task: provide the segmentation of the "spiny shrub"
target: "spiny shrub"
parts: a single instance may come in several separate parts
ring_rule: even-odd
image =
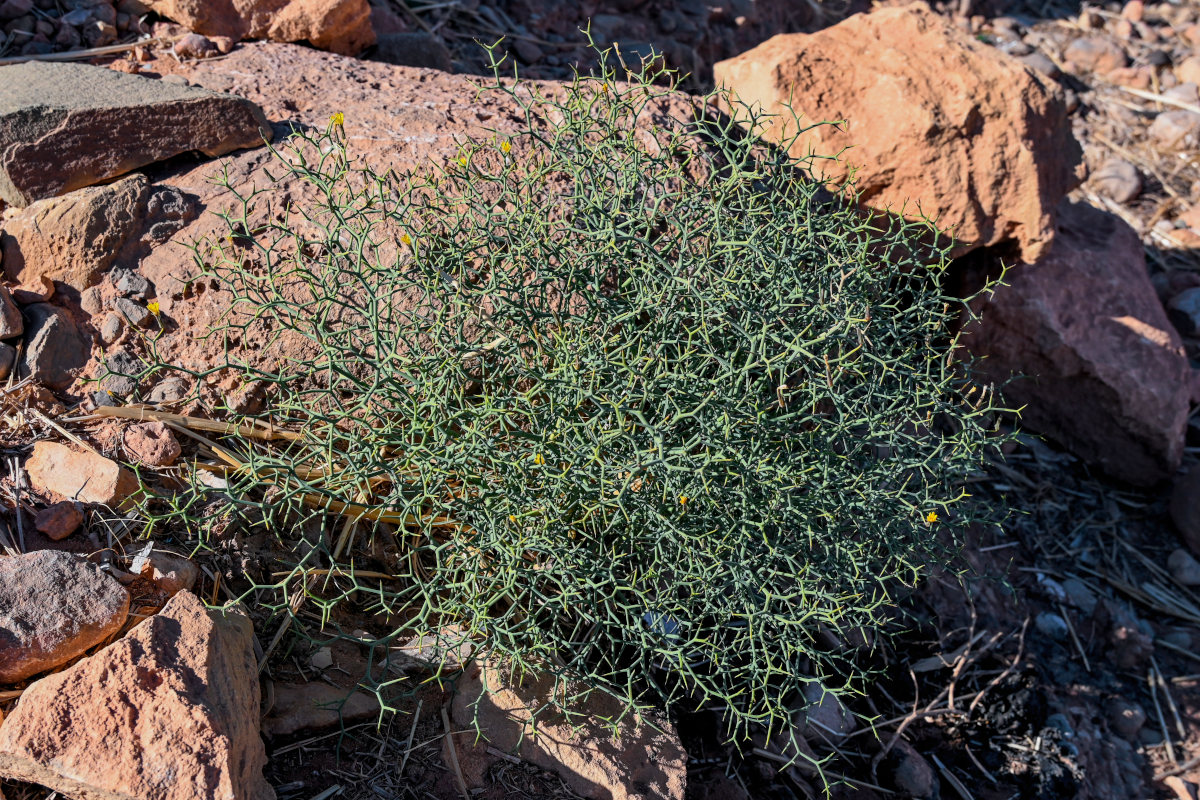
[[[932,225],[857,209],[851,187],[822,185],[813,162],[749,136],[764,120],[720,90],[700,99],[676,95],[648,70],[621,75],[607,59],[597,73],[554,87],[498,79],[485,87],[515,108],[516,129],[468,141],[443,165],[382,173],[355,157],[340,114],[322,131],[299,131],[273,150],[277,183],[240,194],[225,238],[196,244],[198,266],[236,298],[222,336],[253,325],[296,343],[276,366],[238,367],[245,379],[268,386],[266,410],[243,418],[289,429],[292,438],[269,447],[251,438],[224,451],[248,476],[239,492],[268,487],[272,508],[306,508],[350,519],[274,587],[313,594],[333,620],[338,603],[350,600],[393,628],[384,643],[458,625],[489,657],[617,694],[635,707],[724,704],[734,725],[780,721],[798,686],[845,670],[824,641],[875,625],[896,586],[911,584],[965,519],[961,481],[977,462],[995,416],[990,393],[971,385],[965,367],[952,361],[952,323],[963,307],[940,288],[948,265]],[[352,563],[353,538],[380,540],[394,555],[386,575]]]

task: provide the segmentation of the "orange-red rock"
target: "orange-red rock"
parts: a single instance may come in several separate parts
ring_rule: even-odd
[[[0,684],[15,682],[63,664],[117,633],[126,620],[130,599],[125,588],[98,567],[74,554],[44,550],[17,556],[0,557]]]
[[[623,716],[624,704],[598,692],[592,694],[586,706],[575,709],[570,722],[548,707],[555,689],[554,676],[518,677],[499,667],[473,662],[456,682],[456,693],[452,706],[455,729],[474,729],[475,719],[487,739],[476,741],[474,735],[457,735],[451,742],[468,786],[480,786],[490,759],[486,752],[488,746],[517,755],[523,760],[556,772],[570,788],[582,796],[596,800],[682,800],[685,788],[687,756],[673,727],[659,719],[653,727],[648,721]],[[616,739],[603,721],[619,719]],[[561,696],[569,698],[580,690],[580,686],[566,686]]]
[[[123,445],[136,462],[155,467],[169,466],[175,463],[181,452],[181,447],[173,432],[161,421],[151,421],[130,426],[123,432]]]
[[[185,26],[196,33],[233,39],[267,39],[278,42],[308,42],[319,48],[347,55],[355,55],[375,43],[375,34],[370,22],[370,7],[367,0],[146,0],[146,4],[154,11]]]
[[[208,611],[192,593],[180,593],[157,615],[137,626],[124,638],[70,668],[31,684],[0,728],[0,776],[41,784],[68,796],[90,800],[133,798],[160,800],[191,800],[202,797],[224,800],[266,800],[275,794],[261,775],[266,753],[258,731],[259,689],[250,620],[240,611]]]
[[[84,515],[77,503],[70,501],[64,501],[53,504],[37,513],[35,520],[35,526],[39,532],[56,541],[66,538],[76,531],[84,521]]]
[[[65,445],[49,441],[39,441],[34,446],[32,454],[25,464],[25,468],[35,489],[59,499],[118,506],[139,488],[136,476],[115,462],[90,451],[77,450]]]
[[[1014,240],[1026,260],[1033,260],[1047,247],[1052,236],[1054,207],[1079,181],[1080,147],[1071,134],[1063,96],[1053,84],[1004,54],[960,32],[951,23],[921,3],[857,15],[815,34],[781,34],[738,56],[714,65],[715,79],[735,91],[742,101],[779,113],[788,100],[807,126],[822,120],[847,120],[846,125],[813,127],[792,145],[792,154],[835,154],[848,147],[844,163],[858,167],[858,187],[870,206],[936,217],[940,228],[951,229],[959,241],[958,252]],[[766,135],[780,140],[787,122],[793,136],[797,127],[787,114],[774,119]],[[822,162],[819,166],[841,176],[845,171]]]
[[[1053,248],[1037,263],[1015,265],[982,311],[982,322],[969,326],[962,340],[966,348],[982,358],[977,365],[982,374],[1002,384],[1015,374],[1021,376],[1004,386],[1004,394],[1013,406],[1023,406],[1021,424],[1061,442],[1085,460],[1118,479],[1145,486],[1170,477],[1181,461],[1193,376],[1178,334],[1169,321],[1146,272],[1143,247],[1137,233],[1119,218],[1083,204],[1063,204]]]

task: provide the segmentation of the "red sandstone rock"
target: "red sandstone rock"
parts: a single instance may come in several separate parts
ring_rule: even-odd
[[[245,99],[87,65],[43,61],[0,67],[0,200],[19,206],[95,184],[154,162],[194,150],[214,156],[261,144],[264,136],[271,138],[271,128],[259,109]]]
[[[12,683],[63,664],[117,633],[125,621],[130,601],[127,590],[97,566],[73,554],[44,550],[17,556],[0,557],[0,684]]]
[[[135,557],[131,565],[131,571],[153,581],[162,591],[172,596],[182,591],[191,590],[199,576],[199,568],[188,558],[156,548],[149,544],[146,550]]]
[[[130,426],[124,431],[123,438],[124,447],[138,463],[154,467],[169,466],[175,463],[181,452],[181,447],[172,431],[159,421],[151,421]]]
[[[157,614],[135,628],[124,638],[66,670],[33,683],[0,728],[0,775],[41,784],[70,796],[90,800],[129,798],[188,800],[201,797],[228,800],[266,800],[275,794],[261,775],[266,753],[258,732],[259,688],[250,621],[241,611],[208,611],[192,593],[179,593]]]
[[[75,450],[68,446],[48,441],[41,441],[34,444],[33,452],[24,466],[35,489],[62,499],[113,506],[119,505],[138,489],[138,481],[132,473],[115,462],[91,452]]]
[[[1023,407],[1022,424],[1057,440],[1090,463],[1131,484],[1148,485],[1169,477],[1180,464],[1191,391],[1191,371],[1178,334],[1168,320],[1146,272],[1143,248],[1136,232],[1119,218],[1085,205],[1063,204],[1054,245],[1038,263],[1014,266],[992,299],[982,306],[982,323],[969,326],[963,341],[969,351],[985,358],[977,363],[983,374],[1000,383],[1014,374],[1023,375],[1002,390],[1010,403]]]
[[[148,182],[143,175],[134,175],[111,184],[87,188],[32,203],[29,207],[9,216],[0,240],[5,276],[12,281],[44,284],[46,280],[62,282],[81,292],[95,284],[106,269],[110,268],[146,214]]]
[[[469,787],[481,785],[490,760],[486,750],[490,746],[557,773],[569,787],[582,796],[596,800],[682,800],[686,783],[686,754],[672,726],[660,720],[655,728],[645,721],[624,717],[617,727],[620,738],[614,739],[604,721],[620,718],[624,705],[610,696],[594,693],[569,724],[560,713],[547,710],[554,688],[553,676],[519,679],[501,669],[474,662],[457,682],[452,708],[454,729],[474,728],[478,711],[478,724],[487,739],[476,742],[474,735],[459,735],[450,740]],[[567,687],[564,696],[571,697],[580,687]]]
[[[714,75],[743,101],[777,113],[788,100],[807,126],[822,120],[848,120],[847,125],[814,127],[790,148],[798,157],[810,149],[819,154],[835,154],[846,147],[845,164],[858,166],[858,187],[869,205],[915,215],[918,208],[956,236],[958,255],[977,247],[1016,240],[1026,261],[1034,259],[1050,244],[1055,206],[1079,181],[1080,147],[1072,136],[1062,95],[1052,83],[1000,52],[965,35],[922,3],[857,15],[815,34],[781,34],[737,57],[715,64]],[[796,126],[785,112],[765,132],[778,140],[786,123]],[[821,163],[821,167],[844,175],[844,168]]]
[[[78,529],[83,522],[84,516],[77,503],[70,501],[63,501],[54,504],[38,512],[34,522],[36,529],[52,540],[58,541],[68,537]]]
[[[367,0],[147,0],[147,5],[156,13],[173,20],[200,34],[228,37],[236,41],[243,39],[267,39],[278,42],[308,42],[319,48],[347,55],[355,55],[375,43],[375,34],[370,22],[371,11]]]
[[[274,704],[262,723],[263,732],[269,736],[283,736],[304,731],[317,730],[376,718],[381,710],[376,696],[360,691],[350,691],[316,681],[305,684],[287,684],[275,683],[274,688]]]

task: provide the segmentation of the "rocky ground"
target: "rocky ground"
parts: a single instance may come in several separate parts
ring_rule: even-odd
[[[571,797],[816,798],[824,785],[795,754],[822,756],[835,797],[1084,798],[1191,798],[1200,790],[1200,383],[1200,10],[1195,3],[1065,4],[966,0],[932,10],[885,3],[864,17],[854,2],[646,2],[263,0],[237,12],[170,0],[2,0],[0,8],[0,409],[0,790],[7,797]],[[469,81],[485,67],[477,41],[499,40],[523,77],[559,81],[593,60],[578,31],[589,23],[592,38],[633,58],[655,49],[693,91],[720,81],[769,108],[790,94],[797,109],[846,124],[817,130],[801,146],[848,150],[866,203],[895,208],[912,201],[956,233],[956,276],[965,291],[1007,266],[1006,282],[963,339],[991,377],[1038,376],[1006,387],[1030,434],[973,480],[972,494],[1012,509],[1003,526],[975,529],[959,562],[939,569],[897,609],[895,640],[828,643],[876,672],[879,681],[844,703],[819,692],[798,701],[794,730],[738,750],[723,742],[718,712],[703,709],[661,727],[629,722],[614,746],[599,727],[548,720],[536,742],[518,734],[546,687],[482,671],[463,644],[464,674],[451,683],[428,681],[430,653],[413,640],[390,659],[395,690],[379,698],[355,687],[378,664],[376,619],[346,610],[335,625],[363,635],[329,640],[321,614],[297,592],[290,617],[262,604],[215,609],[288,565],[295,547],[332,533],[322,528],[283,536],[215,529],[176,524],[148,533],[123,509],[142,481],[161,491],[204,471],[187,465],[211,460],[200,430],[170,412],[210,417],[263,402],[262,388],[211,375],[200,402],[183,407],[186,380],[142,381],[149,339],[172,362],[200,372],[218,361],[205,333],[230,301],[217,285],[186,283],[194,268],[185,244],[217,233],[229,198],[209,180],[221,166],[235,187],[261,186],[270,164],[259,132],[285,138],[292,124],[320,127],[340,111],[354,152],[384,168],[452,158],[456,139],[510,126],[511,107],[477,94]],[[487,742],[475,741],[471,700],[485,683],[494,691],[478,711]],[[267,334],[253,331],[227,344],[258,358]],[[387,555],[362,546],[358,558],[385,570]]]

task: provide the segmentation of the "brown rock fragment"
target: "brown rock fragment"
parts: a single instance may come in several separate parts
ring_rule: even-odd
[[[125,589],[97,566],[73,554],[47,550],[16,556],[0,557],[0,684],[12,683],[63,664],[117,633],[125,621],[130,599]]]
[[[359,691],[349,691],[317,681],[305,684],[289,684],[275,683],[274,688],[274,704],[262,722],[262,731],[269,736],[284,736],[304,731],[318,730],[335,726],[340,723],[349,724],[377,717],[381,709],[375,695]]]
[[[240,148],[258,146],[272,131],[258,107],[242,98],[164,82],[89,65],[53,62],[29,62],[0,68],[0,199],[19,207],[112,178],[157,161],[194,150],[215,157]]]
[[[998,383],[1011,406],[1022,407],[1022,424],[1059,441],[1087,461],[1120,480],[1148,486],[1169,477],[1180,464],[1191,391],[1191,369],[1178,334],[1169,321],[1146,272],[1143,246],[1136,232],[1119,218],[1082,204],[1066,204],[1060,209],[1057,235],[1050,251],[1036,263],[1015,266],[982,309],[982,319],[968,328],[962,340],[967,349],[983,358],[976,363],[981,374]]]
[[[70,668],[31,684],[0,728],[0,775],[46,786],[66,795],[88,800],[140,798],[159,800],[192,800],[199,797],[229,800],[266,800],[276,796],[261,774],[266,754],[258,731],[259,691],[250,620],[240,611],[208,611],[192,593],[179,593],[157,614],[136,627],[124,638]]]
[[[659,720],[657,729],[643,720],[622,716],[623,704],[596,691],[569,722],[559,713],[547,710],[554,692],[554,677],[517,677],[500,668],[475,662],[458,681],[452,707],[455,729],[473,728],[477,711],[479,726],[487,738],[474,743],[474,736],[461,736],[450,740],[469,786],[480,786],[489,761],[485,751],[490,746],[557,773],[577,794],[597,800],[682,800],[686,782],[687,756],[672,726]],[[618,719],[618,738],[614,739],[604,721]],[[579,687],[567,687],[564,696],[571,697]]]
[[[84,520],[84,515],[77,503],[70,501],[63,501],[51,505],[39,511],[35,518],[34,523],[37,530],[52,540],[57,541],[67,538],[81,526]]]
[[[133,473],[111,460],[91,452],[76,450],[56,442],[40,441],[35,444],[32,454],[25,464],[25,468],[35,489],[40,492],[68,500],[112,506],[118,506],[138,489],[138,482]]]
[[[130,426],[123,433],[123,445],[136,462],[149,466],[156,467],[170,466],[175,463],[181,452],[180,444],[172,431],[159,421],[151,421]]]
[[[246,0],[242,3],[225,0],[145,0],[150,9],[185,26],[192,31],[212,37],[221,36],[237,41],[243,39],[267,39],[278,42],[308,42],[318,48],[346,55],[355,55],[375,43],[375,35],[370,23],[371,10],[367,0]]]
[[[1034,259],[1050,244],[1054,207],[1079,181],[1080,147],[1071,134],[1063,96],[1055,86],[1002,53],[967,36],[922,3],[859,14],[814,34],[781,34],[736,57],[714,65],[714,76],[742,101],[777,115],[764,133],[773,140],[796,133],[796,124],[784,107],[788,101],[807,127],[821,120],[847,120],[847,125],[818,125],[805,132],[791,146],[792,155],[835,154],[847,148],[842,166],[820,163],[820,168],[840,177],[849,165],[858,167],[857,186],[868,205],[916,216],[922,211],[959,240],[955,254],[1015,239],[1026,261]]]

